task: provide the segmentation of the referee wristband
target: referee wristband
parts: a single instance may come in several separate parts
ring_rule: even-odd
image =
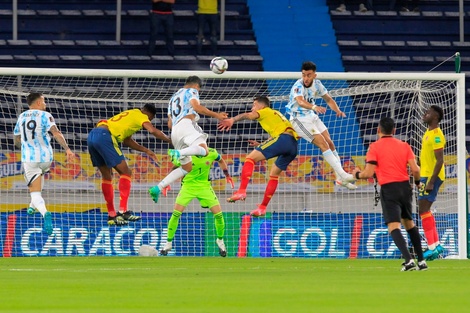
[[[356,172],[355,175],[356,179],[360,179],[359,175],[360,173],[361,172]]]
[[[417,181],[415,178],[414,183],[416,186],[419,186],[421,182],[420,182],[419,178]]]

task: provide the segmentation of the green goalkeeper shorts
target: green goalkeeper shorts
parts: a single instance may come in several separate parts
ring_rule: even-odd
[[[211,186],[203,187],[204,188],[198,187],[186,187],[183,185],[176,199],[176,204],[186,207],[192,200],[196,198],[201,203],[201,207],[209,209],[215,206],[220,204],[218,199],[212,187]]]

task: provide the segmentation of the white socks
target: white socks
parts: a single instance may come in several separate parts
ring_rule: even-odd
[[[42,197],[41,192],[32,192],[30,193],[31,197],[31,207],[35,208],[40,212],[43,217],[47,211],[44,200]]]
[[[206,150],[202,147],[197,145],[195,146],[190,146],[186,148],[179,150],[181,156],[206,156]]]
[[[335,173],[337,179],[345,179],[348,175],[344,170],[342,167],[339,157],[336,151],[336,149],[334,153],[329,149],[323,152],[323,154],[324,160],[328,162],[328,163],[333,169]]]
[[[175,169],[166,176],[158,185],[161,191],[162,190],[169,185],[179,179],[185,176],[188,172],[180,167]]]

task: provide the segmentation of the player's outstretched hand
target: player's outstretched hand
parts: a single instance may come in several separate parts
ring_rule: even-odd
[[[230,177],[232,176],[226,176],[226,182],[230,184],[232,190],[233,188],[234,190],[234,182],[232,178]]]
[[[260,145],[260,143],[258,141],[254,140],[248,140],[249,146],[256,147]]]
[[[79,158],[80,157],[69,149],[67,149],[66,152],[66,161],[69,163],[74,161],[74,160]]]
[[[158,160],[157,155],[152,151],[150,150],[145,153],[156,162],[158,162]]]
[[[344,117],[342,118],[346,117],[346,114],[344,112],[340,111],[338,111],[337,113],[336,111],[336,116],[339,117]]]
[[[326,113],[326,109],[325,107],[317,106],[316,106],[314,111],[317,113],[322,114]]]
[[[228,114],[225,112],[221,112],[217,113],[217,116],[218,114],[217,119],[221,120],[221,121],[228,118]]]
[[[163,196],[167,197],[168,190],[169,192],[171,189],[170,185],[166,186],[165,188],[163,188],[162,192]]]
[[[231,117],[230,119],[225,119],[219,122],[217,129],[221,131],[226,131],[230,130],[234,123],[234,121]]]

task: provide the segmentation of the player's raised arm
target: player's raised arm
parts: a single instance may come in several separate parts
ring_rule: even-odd
[[[221,131],[226,131],[230,130],[234,123],[244,120],[255,120],[259,118],[259,114],[256,112],[247,112],[238,115],[232,118],[222,120],[218,125],[218,129]]]
[[[346,117],[346,114],[340,110],[340,109],[336,102],[329,94],[325,94],[322,98],[328,105],[332,110],[336,112],[336,116],[339,117]]]
[[[199,114],[212,117],[217,119],[220,120],[226,119],[229,115],[225,112],[215,112],[201,105],[199,101],[195,99],[191,99],[190,103],[193,109]]]

